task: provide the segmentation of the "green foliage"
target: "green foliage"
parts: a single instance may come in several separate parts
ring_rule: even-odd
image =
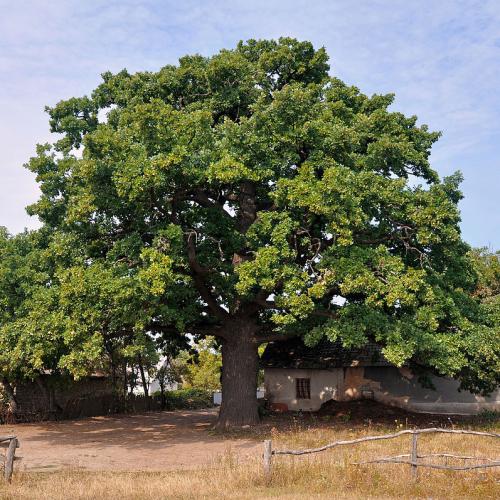
[[[64,347],[60,332],[52,327],[54,322],[61,316],[55,306],[58,286],[52,283],[54,268],[53,258],[47,248],[47,239],[43,231],[30,233],[25,232],[13,237],[4,230],[0,230],[0,375],[11,380],[31,376],[45,368],[53,368],[64,351]]]
[[[464,386],[472,389],[478,392],[482,390],[487,392],[495,390],[500,384],[500,252],[490,252],[485,249],[477,249],[470,252],[470,256],[478,277],[477,283],[473,295],[481,300],[478,311],[479,321],[469,324],[470,333],[467,339],[466,352],[470,353],[467,363],[462,370],[462,378]]]
[[[28,373],[46,366],[69,370],[78,377],[104,357],[131,356],[145,350],[153,337],[163,343],[180,335],[215,335],[234,347],[242,340],[255,344],[295,333],[313,344],[323,335],[354,347],[371,339],[381,344],[388,359],[398,365],[411,361],[445,375],[461,376],[465,387],[491,391],[498,358],[498,309],[491,282],[498,262],[490,259],[488,265],[471,255],[459,236],[460,173],[441,180],[429,164],[430,147],[440,136],[412,118],[389,110],[393,95],[366,95],[330,75],[325,49],[314,50],[310,43],[284,38],[277,41],[252,40],[210,57],[188,56],[155,72],[104,74],[102,82],[90,96],[62,101],[49,110],[51,129],[63,136],[52,145],[39,146],[27,167],[36,174],[43,195],[28,209],[45,223],[42,232],[11,238],[1,235],[0,298],[2,302],[0,343],[3,371]],[[209,348],[201,357],[204,375],[193,379],[214,380],[216,363]]]
[[[199,409],[208,408],[213,406],[212,393],[196,388],[188,388],[171,391],[167,391],[165,394],[166,398],[166,408],[170,410],[183,409]],[[154,396],[159,396],[159,393],[155,393]]]
[[[477,420],[482,423],[496,425],[500,422],[500,412],[493,410],[483,409],[477,416]]]
[[[209,337],[196,343],[190,351],[182,351],[175,362],[182,366],[181,377],[183,387],[197,389],[210,392],[220,390],[221,384],[220,379],[221,375],[222,359],[220,351],[215,343],[215,339]]]
[[[477,273],[478,277],[475,293],[475,295],[484,301],[488,302],[489,299],[494,299],[500,295],[500,251],[492,252],[485,248],[471,250],[469,254],[472,259],[474,267]]]

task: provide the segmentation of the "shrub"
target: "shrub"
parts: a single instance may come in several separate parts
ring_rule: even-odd
[[[182,389],[170,391],[166,391],[166,407],[168,410],[183,409],[200,409],[214,406],[213,405],[213,398],[211,392],[189,387],[188,389]],[[157,391],[153,396],[158,396],[161,394]]]

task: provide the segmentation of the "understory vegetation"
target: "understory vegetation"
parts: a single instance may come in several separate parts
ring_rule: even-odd
[[[166,410],[191,409],[201,409],[213,406],[212,393],[202,389],[192,388],[183,389],[168,391],[166,393]],[[155,396],[160,395],[157,392]]]

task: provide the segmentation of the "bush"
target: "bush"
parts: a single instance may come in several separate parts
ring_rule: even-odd
[[[7,398],[5,394],[4,394],[1,385],[0,388],[0,425],[6,424],[9,420],[10,410]]]
[[[495,424],[500,423],[500,412],[495,410],[485,409],[483,409],[476,417],[479,422],[487,424]]]
[[[181,379],[184,387],[192,388],[207,391],[215,391],[220,390],[221,386],[220,382],[221,376],[222,359],[219,347],[213,337],[207,337],[192,346],[191,351],[182,351],[175,360],[179,365],[183,365],[182,375]]]
[[[181,409],[200,409],[214,406],[213,405],[213,397],[211,392],[189,387],[188,389],[182,389],[171,391],[166,391],[166,409],[170,410]],[[157,392],[153,395],[159,397],[161,393]]]

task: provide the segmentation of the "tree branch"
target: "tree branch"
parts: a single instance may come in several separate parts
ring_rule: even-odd
[[[256,219],[257,215],[256,214],[257,210],[255,197],[256,195],[255,184],[251,181],[243,181],[240,186],[240,192],[238,196],[239,206],[240,212],[238,222],[239,230],[244,235]]]
[[[315,310],[311,312],[311,315],[316,316],[322,317],[326,317],[332,319],[338,319],[339,316],[338,313],[329,311],[327,310]]]
[[[338,319],[338,313],[326,310],[313,310],[310,314],[314,316],[325,317],[332,319]],[[279,308],[274,301],[265,300],[261,300],[257,297],[253,302],[267,309],[279,309]]]
[[[197,189],[188,199],[196,202],[205,208],[208,208],[216,210],[220,213],[227,217],[232,218],[230,214],[225,210],[223,205],[218,202],[211,199],[210,198],[205,191],[201,189]]]
[[[193,230],[188,233],[187,240],[187,247],[188,259],[190,267],[193,272],[193,279],[197,289],[204,301],[205,301],[217,318],[223,321],[229,318],[229,314],[218,304],[205,282],[204,277],[209,271],[208,269],[200,265],[196,257],[195,240],[197,233]]]
[[[222,325],[207,325],[205,326],[196,326],[187,329],[193,334],[204,336],[213,336],[225,339],[228,337]]]
[[[193,190],[182,190],[175,192],[173,196],[167,200],[174,205],[180,202],[185,201],[191,201],[195,202],[201,206],[205,208],[213,209],[217,211],[225,216],[232,218],[230,214],[225,210],[223,204],[211,198],[216,198],[216,196],[210,197],[210,193],[203,189],[198,188]]]
[[[256,297],[253,302],[267,309],[278,309],[278,307],[274,301],[267,300]]]
[[[200,275],[204,275],[208,273],[209,269],[200,265],[197,259],[196,254],[196,244],[197,234],[195,230],[190,230],[187,234],[187,252],[189,264],[191,269],[196,273]]]
[[[296,333],[290,334],[281,334],[273,332],[258,334],[254,337],[259,344],[269,342],[277,342],[289,340],[298,336]]]

